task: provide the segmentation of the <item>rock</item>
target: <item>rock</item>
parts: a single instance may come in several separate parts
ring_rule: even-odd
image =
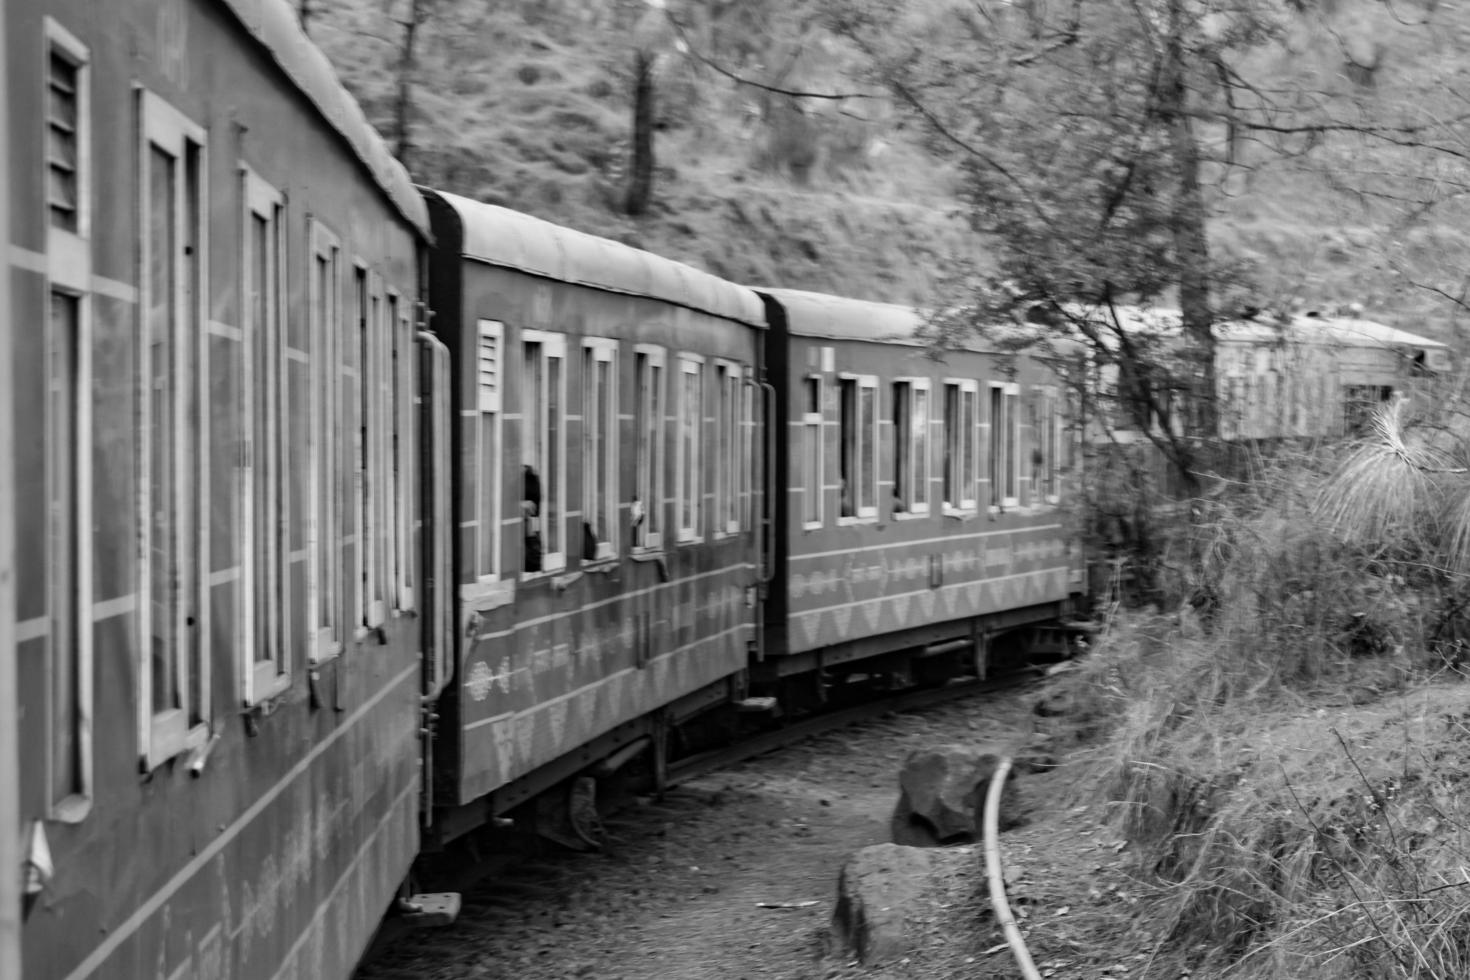
[[[913,905],[926,886],[932,863],[930,855],[922,849],[891,844],[881,844],[863,848],[848,859],[840,874],[837,901],[832,920],[832,936],[835,943],[868,966],[899,958],[910,951],[910,943],[907,931],[906,910]]]
[[[1005,753],[1004,747],[994,745],[972,747],[952,745],[910,753],[899,776],[901,794],[891,821],[892,840],[898,844],[920,847],[930,847],[977,840],[981,836],[984,803],[992,775]],[[1013,768],[1002,795],[999,819],[999,829],[1005,830],[1020,824],[1024,818],[1016,780],[1017,770]]]

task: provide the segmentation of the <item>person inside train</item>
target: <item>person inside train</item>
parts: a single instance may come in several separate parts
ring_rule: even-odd
[[[523,514],[524,544],[524,571],[529,572],[540,572],[542,568],[542,543],[539,531],[538,519],[542,501],[541,482],[539,476],[530,464],[525,464],[523,474],[523,488],[521,504]]]

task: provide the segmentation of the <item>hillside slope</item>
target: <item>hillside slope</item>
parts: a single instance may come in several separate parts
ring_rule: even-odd
[[[400,118],[407,119],[407,164],[417,180],[659,252],[738,281],[776,284],[900,302],[942,303],[944,281],[987,265],[987,244],[968,229],[955,166],[929,152],[917,126],[862,80],[863,57],[823,31],[810,3],[758,0],[683,5],[672,22],[658,4],[633,0],[316,0],[308,27],[381,130],[397,144]],[[1456,293],[1470,250],[1458,204],[1413,212],[1415,194],[1395,194],[1397,176],[1423,162],[1340,141],[1307,160],[1280,161],[1212,191],[1219,215],[1211,227],[1214,248],[1248,260],[1258,271],[1263,304],[1361,304],[1378,319],[1439,336],[1452,336],[1459,308],[1444,295]],[[1470,49],[1470,15],[1446,9],[1429,42],[1366,0],[1339,0],[1331,34],[1286,39],[1265,67],[1289,85],[1308,64],[1315,72],[1346,72],[1356,51],[1369,51],[1375,68],[1352,95],[1368,104],[1429,81],[1443,82],[1447,106],[1467,71],[1460,53]],[[630,150],[634,54],[653,58],[656,117],[654,205],[638,219],[621,213]],[[413,71],[401,71],[407,20],[416,9]],[[1465,182],[1459,168],[1438,161],[1439,193]],[[1374,197],[1358,193],[1366,179],[1388,180],[1388,194]],[[404,77],[410,81],[406,111],[399,111]],[[768,87],[739,84],[732,74]]]

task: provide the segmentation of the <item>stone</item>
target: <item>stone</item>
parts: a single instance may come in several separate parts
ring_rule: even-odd
[[[967,746],[949,745],[912,752],[906,759],[899,778],[901,793],[891,821],[891,836],[895,843],[909,846],[930,847],[975,841],[981,837],[984,805],[991,778],[1007,750],[997,745]],[[1024,821],[1016,776],[1018,771],[1013,767],[1003,790],[999,818],[999,830],[1010,829]]]
[[[832,938],[841,950],[869,966],[901,958],[911,950],[907,913],[925,889],[932,867],[931,855],[922,849],[891,844],[880,844],[863,848],[850,857],[840,872],[837,901],[832,920]]]

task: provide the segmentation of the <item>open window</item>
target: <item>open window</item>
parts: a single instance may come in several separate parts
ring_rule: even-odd
[[[895,443],[893,480],[894,484],[893,510],[896,515],[927,515],[930,511],[930,482],[929,478],[931,393],[928,379],[900,379],[893,384],[893,418]]]
[[[566,565],[565,520],[566,466],[565,373],[566,342],[563,334],[527,330],[522,332],[522,450],[523,570],[528,573],[563,571]]]
[[[682,543],[694,543],[702,540],[702,514],[703,460],[704,360],[700,355],[681,352],[678,356],[676,422],[677,427],[675,509],[677,525],[677,540]]]
[[[801,455],[803,504],[802,515],[804,529],[820,528],[823,523],[824,456],[823,452],[824,420],[822,405],[823,376],[813,374],[802,379],[802,442]]]
[[[139,189],[141,284],[138,309],[144,346],[140,358],[142,443],[140,528],[143,536],[141,581],[147,591],[140,618],[143,656],[139,672],[142,761],[145,770],[206,741],[210,717],[207,597],[203,591],[202,548],[203,505],[209,498],[202,462],[207,459],[201,410],[208,371],[201,340],[204,336],[207,177],[205,132],[151,92],[140,91]]]
[[[583,340],[583,497],[582,508],[584,560],[601,560],[615,557],[617,553],[618,492],[618,343],[615,339],[590,338]]]
[[[946,512],[955,513],[973,512],[977,506],[978,383],[972,380],[950,380],[944,384],[943,428],[944,438],[943,501]]]
[[[239,169],[243,205],[241,247],[241,322],[244,360],[243,408],[247,499],[239,531],[244,568],[241,591],[241,675],[244,704],[254,706],[280,694],[289,686],[288,637],[290,591],[287,587],[287,572],[283,490],[287,483],[283,430],[286,405],[283,382],[285,377],[284,198],[245,165]]]
[[[990,505],[991,509],[1014,508],[1019,506],[1020,448],[1020,386],[1016,383],[991,382],[989,386],[989,473],[991,490]]]
[[[308,599],[309,621],[309,658],[317,664],[340,654],[343,648],[343,566],[340,543],[343,501],[347,499],[345,491],[339,393],[344,389],[339,365],[342,329],[341,323],[340,240],[317,221],[310,223],[309,285],[310,326],[308,340],[312,391],[308,486],[308,548],[310,557]]]
[[[841,480],[840,517],[849,521],[876,519],[878,514],[877,501],[877,377],[844,374],[839,377],[840,476]]]
[[[635,347],[635,378],[637,403],[635,409],[636,444],[635,475],[635,493],[631,510],[634,550],[639,551],[655,551],[663,547],[664,507],[664,430],[666,356],[663,348],[640,344]]]
[[[741,463],[742,437],[742,369],[740,365],[725,361],[717,361],[715,365],[716,399],[715,428],[714,529],[716,536],[734,535],[740,532],[740,500],[744,475]]]

